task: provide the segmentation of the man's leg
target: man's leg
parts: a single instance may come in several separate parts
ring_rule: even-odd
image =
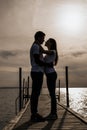
[[[31,99],[30,104],[31,102],[31,113],[33,117],[37,115],[38,110],[37,107],[38,109],[38,104],[39,96],[41,91],[43,80],[43,73],[39,72],[31,72],[32,82],[32,88]]]

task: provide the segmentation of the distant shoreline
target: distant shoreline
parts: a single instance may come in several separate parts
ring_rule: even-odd
[[[20,87],[0,87],[0,89],[18,89]]]
[[[19,89],[19,85],[18,87],[0,87],[0,89]],[[68,87],[71,88],[87,88],[87,86],[83,87]],[[60,87],[61,88],[67,88],[65,87]],[[48,88],[46,87],[41,87],[44,88]],[[56,88],[60,88],[58,87],[56,87]],[[30,86],[30,88],[31,88],[31,87]]]

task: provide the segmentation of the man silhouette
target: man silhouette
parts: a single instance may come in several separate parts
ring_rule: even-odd
[[[40,45],[43,44],[45,36],[45,34],[41,31],[39,31],[35,33],[34,38],[35,40],[30,49],[30,54],[31,70],[32,85],[31,100],[30,98],[31,110],[31,120],[34,121],[44,121],[44,119],[38,112],[38,108],[37,110],[38,105],[38,101],[42,86],[43,80],[43,76],[44,68],[43,64],[44,65],[42,52],[40,50]]]

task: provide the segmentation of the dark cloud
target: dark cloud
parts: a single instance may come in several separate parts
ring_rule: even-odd
[[[26,51],[24,50],[11,50],[13,51],[7,50],[3,50],[1,51],[0,52],[0,57],[5,58],[3,59],[8,59],[9,57],[13,57],[22,55],[26,53]]]
[[[77,52],[73,52],[71,55],[75,57],[79,57],[83,55],[87,54],[87,52],[83,51],[79,51]]]
[[[78,57],[85,56],[87,53],[87,52],[82,50],[83,51],[74,51],[68,52],[64,54],[59,55],[59,57],[66,58],[67,56],[71,57],[75,57],[73,58]]]
[[[2,50],[4,51],[0,51],[0,57],[8,59],[6,58],[11,57],[18,55],[17,54],[17,53],[12,51]]]

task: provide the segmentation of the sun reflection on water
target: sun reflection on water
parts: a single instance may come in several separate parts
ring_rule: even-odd
[[[69,88],[69,94],[70,108],[77,112],[78,113],[82,116],[86,118],[87,118],[87,88]],[[65,88],[61,88],[60,92],[61,90],[60,94],[61,92],[61,103],[64,103],[65,106],[66,102],[66,89]]]

